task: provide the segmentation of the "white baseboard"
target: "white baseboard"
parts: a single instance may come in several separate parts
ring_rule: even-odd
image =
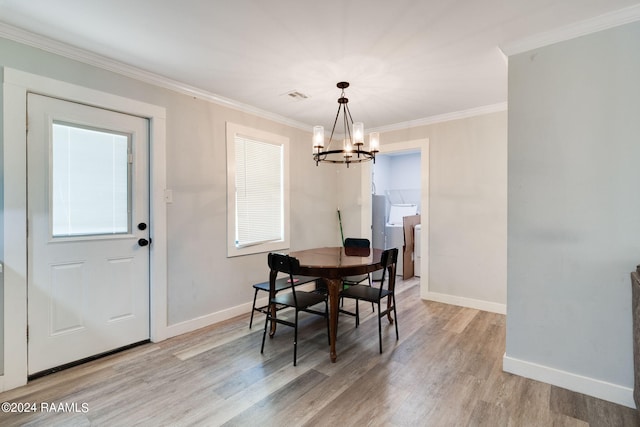
[[[171,325],[166,328],[167,338],[177,336],[186,333],[224,321],[240,315],[243,315],[251,312],[252,306],[252,302],[250,302],[223,310]],[[256,303],[257,306],[266,305],[267,299],[258,299]],[[263,324],[265,319],[261,318]]]
[[[583,376],[530,362],[517,359],[507,356],[506,353],[503,357],[503,371],[546,383],[594,397],[635,409],[635,405],[633,397],[633,390],[634,389]]]
[[[497,303],[488,301],[480,300],[446,294],[431,292],[427,292],[423,299],[429,300],[454,305],[486,311],[501,314],[506,314],[506,304]]]
[[[253,301],[240,304],[240,305],[209,314],[171,325],[167,326],[165,339],[186,333],[224,321],[240,315],[251,314]],[[298,289],[308,291],[314,290],[315,285],[312,283],[302,285],[295,287]],[[256,306],[259,307],[267,305],[268,297],[267,296],[256,299]],[[255,325],[257,315],[258,323],[264,324],[264,317],[261,317],[257,311],[254,315],[254,323]],[[257,295],[266,295],[266,292],[261,292]],[[247,328],[250,322],[247,319]],[[281,291],[282,294],[289,291]]]

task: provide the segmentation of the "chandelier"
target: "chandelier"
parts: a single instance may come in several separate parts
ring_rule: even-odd
[[[314,126],[313,131],[313,158],[317,166],[319,162],[338,163],[345,163],[348,168],[350,163],[358,163],[371,160],[375,163],[375,155],[379,150],[379,132],[373,132],[369,134],[369,151],[364,150],[364,126],[362,122],[353,122],[348,105],[349,100],[345,96],[345,89],[349,87],[349,82],[340,82],[336,85],[342,91],[338,102],[339,106],[328,143],[325,149],[325,135],[323,126]],[[334,136],[338,137],[335,133],[341,113],[343,130],[342,146],[340,149],[331,147],[332,142],[339,143],[334,140]]]

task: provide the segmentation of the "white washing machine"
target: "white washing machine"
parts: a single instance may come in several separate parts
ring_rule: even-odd
[[[396,204],[390,206],[389,219],[385,227],[386,243],[385,249],[394,248],[398,248],[399,252],[397,265],[396,268],[396,275],[403,275],[403,252],[404,240],[403,217],[408,216],[417,215],[417,205],[413,204]]]

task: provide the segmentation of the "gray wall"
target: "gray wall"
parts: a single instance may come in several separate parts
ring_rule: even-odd
[[[430,147],[429,156],[429,189],[421,189],[429,192],[429,205],[427,214],[429,218],[429,293],[427,297],[450,303],[474,306],[484,309],[503,312],[506,303],[507,223],[507,111],[491,113],[382,134],[380,139],[386,144],[428,138]]]
[[[640,24],[634,23],[509,57],[508,236],[508,303],[506,356],[511,358],[625,387],[633,387],[631,317],[631,294],[629,274],[640,260]]]
[[[251,284],[265,279],[267,272],[266,257],[262,254],[231,258],[226,257],[226,171],[225,122],[230,121],[290,137],[291,152],[291,250],[340,244],[335,210],[340,200],[335,190],[338,186],[335,168],[322,165],[316,167],[311,158],[311,129],[307,132],[190,96],[184,95],[24,45],[0,38],[0,67],[9,67],[161,106],[166,108],[167,188],[173,190],[173,204],[167,205],[168,239],[168,317],[170,326],[250,302],[253,296]],[[4,315],[0,304],[0,332],[4,327]],[[0,351],[0,367],[4,366],[3,351]],[[2,230],[3,214],[0,214],[0,234]],[[359,190],[359,180],[352,185]],[[0,138],[0,148],[5,143]],[[5,344],[2,338],[0,348]]]

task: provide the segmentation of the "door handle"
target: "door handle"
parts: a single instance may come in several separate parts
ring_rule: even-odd
[[[138,245],[142,247],[146,246],[150,244],[150,238],[149,240],[142,238],[141,237],[138,241]]]

